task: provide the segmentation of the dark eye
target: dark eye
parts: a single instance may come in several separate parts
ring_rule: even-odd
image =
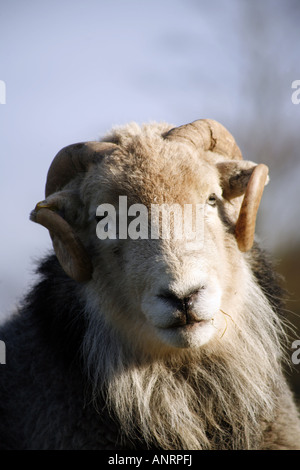
[[[208,198],[207,203],[212,206],[216,206],[217,201],[217,197],[215,193],[211,194]]]

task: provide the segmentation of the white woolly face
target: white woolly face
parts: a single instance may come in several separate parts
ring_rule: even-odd
[[[220,217],[218,204],[211,204],[211,192],[221,201],[221,189],[217,184],[207,190],[204,197],[198,199],[203,206],[202,221],[203,236],[191,246],[186,239],[177,240],[171,239],[130,239],[98,240],[99,259],[95,260],[99,268],[94,277],[101,281],[97,284],[97,291],[102,293],[101,301],[103,305],[103,292],[110,294],[110,299],[106,299],[108,311],[117,313],[116,305],[120,306],[120,311],[115,315],[111,313],[108,319],[127,336],[131,342],[143,345],[148,348],[153,346],[156,350],[174,348],[198,348],[206,344],[216,335],[221,336],[225,328],[224,317],[221,312],[225,301],[224,293],[228,294],[228,283],[234,281],[228,274],[230,270],[229,255],[226,250],[224,240],[226,236],[225,229]],[[190,197],[195,203],[195,195]]]
[[[115,160],[109,158],[102,163],[98,173],[93,170],[81,188],[84,204],[90,207],[91,232],[81,235],[94,242],[90,248],[93,258],[93,279],[89,285],[88,300],[95,298],[94,311],[99,312],[113,328],[119,330],[129,343],[150,352],[155,351],[159,353],[173,348],[200,348],[217,336],[221,337],[226,327],[226,320],[223,313],[237,303],[237,286],[241,277],[240,271],[243,261],[228,222],[237,206],[223,198],[220,175],[216,166],[192,153],[188,146],[174,144],[166,145],[158,139],[158,148],[154,152],[152,137],[149,144],[136,143],[136,157],[116,153]],[[196,215],[199,206],[201,235],[191,245],[187,236],[154,239],[150,234],[148,222],[148,237],[133,237],[128,235],[124,237],[123,229],[113,230],[114,215],[95,224],[95,215],[103,217],[105,211],[112,207],[116,209],[116,221],[121,217],[120,196],[128,198],[125,212],[132,217],[140,203],[152,214],[152,205],[177,204],[182,208],[186,205],[194,206]],[[99,237],[99,228],[101,224],[116,236],[108,239]],[[171,225],[174,230],[178,224],[174,217]],[[213,159],[223,158],[214,154]],[[103,211],[97,212],[101,204]]]

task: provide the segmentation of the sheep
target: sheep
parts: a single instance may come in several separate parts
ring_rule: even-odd
[[[181,450],[300,449],[300,421],[294,398],[282,370],[286,357],[287,332],[283,312],[283,290],[269,258],[254,239],[256,214],[268,176],[268,166],[244,160],[232,135],[217,121],[202,119],[174,128],[167,123],[131,124],[115,128],[100,141],[75,144],[60,150],[48,170],[45,199],[37,204],[29,218],[49,230],[54,250],[41,260],[37,270],[39,278],[16,313],[0,328],[0,339],[6,344],[6,365],[1,365],[0,406],[0,446],[4,449],[77,449],[124,450],[139,449]],[[111,221],[103,207],[115,207],[117,219],[124,215],[118,205],[120,196],[127,198],[128,207],[146,207],[149,215],[156,205],[202,207],[203,236],[189,247],[187,237],[128,237],[120,235],[99,239],[96,228],[109,232]]]

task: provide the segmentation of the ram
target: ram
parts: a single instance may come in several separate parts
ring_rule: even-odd
[[[0,402],[0,446],[5,449],[164,449],[168,450],[219,449],[300,449],[300,424],[295,402],[283,373],[287,338],[282,301],[282,288],[268,258],[254,240],[256,215],[264,187],[268,180],[268,167],[244,160],[235,140],[223,126],[215,121],[204,119],[176,128],[164,123],[139,126],[135,123],[116,128],[101,141],[75,144],[62,149],[51,164],[47,178],[45,200],[37,204],[30,218],[49,229],[55,253],[50,253],[38,266],[39,278],[19,309],[1,328],[0,337],[6,346],[6,364],[1,365]],[[163,213],[152,218],[155,206],[192,208],[189,212],[190,231],[174,236],[177,219],[169,214],[169,236],[162,236]],[[128,231],[113,226],[122,219],[127,221]],[[159,236],[151,238],[151,227],[157,224]],[[119,202],[126,199],[127,217]],[[130,237],[129,224],[134,224],[135,236]],[[108,216],[111,207],[115,217]]]

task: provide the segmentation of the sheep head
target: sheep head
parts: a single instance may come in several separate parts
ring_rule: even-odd
[[[116,130],[101,142],[93,142],[65,147],[55,158],[48,172],[45,201],[38,203],[30,218],[49,229],[56,254],[65,272],[77,281],[87,282],[87,291],[92,290],[103,309],[110,312],[108,321],[118,325],[120,331],[135,330],[145,344],[149,342],[178,348],[197,347],[209,341],[216,331],[223,327],[223,317],[218,313],[225,310],[235,294],[236,286],[233,277],[238,280],[243,269],[243,253],[250,250],[253,243],[257,210],[267,178],[268,168],[242,159],[241,153],[233,137],[221,124],[211,120],[200,120],[171,130],[167,124],[145,126],[141,128],[134,124]],[[200,204],[203,209],[204,237],[191,251],[187,250],[186,239],[123,239],[118,235],[113,239],[99,240],[96,235],[96,213],[98,205],[105,204],[117,208],[120,196],[126,196],[128,206],[142,205],[151,212],[153,205],[175,204],[179,206]]]

